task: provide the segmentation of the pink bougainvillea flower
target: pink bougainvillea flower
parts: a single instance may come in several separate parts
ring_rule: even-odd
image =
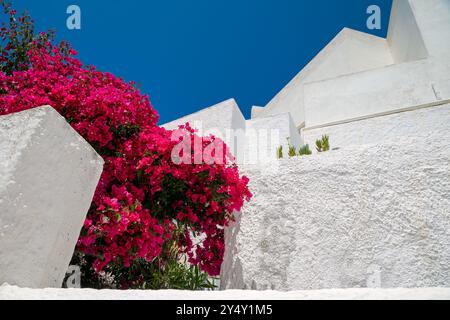
[[[233,218],[233,212],[240,210],[244,203],[251,198],[247,178],[239,176],[238,168],[225,155],[221,162],[194,164],[175,164],[171,157],[172,150],[180,141],[172,141],[172,132],[157,126],[158,115],[151,105],[147,96],[141,94],[133,85],[114,76],[83,65],[75,56],[76,52],[69,49],[69,55],[63,54],[58,47],[48,43],[44,46],[35,45],[28,53],[31,64],[27,70],[13,72],[10,76],[0,72],[0,116],[44,105],[51,105],[65,118],[72,127],[90,143],[105,160],[104,170],[77,245],[78,252],[94,258],[93,267],[98,273],[113,263],[121,263],[125,268],[140,258],[150,262],[161,254],[166,242],[175,240],[181,251],[188,254],[191,262],[212,275],[219,274],[224,252],[224,228]],[[180,130],[193,142],[198,140],[203,148],[222,142],[212,137],[200,137],[187,125]],[[178,225],[185,225],[190,231],[181,236],[175,230]],[[203,235],[203,243],[194,245],[190,237]],[[198,155],[193,151],[189,156],[193,160]]]

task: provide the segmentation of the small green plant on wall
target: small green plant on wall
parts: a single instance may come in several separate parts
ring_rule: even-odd
[[[296,156],[297,155],[296,148],[293,146],[289,145],[289,147],[288,154],[290,158],[291,156],[291,158]]]
[[[288,156],[292,158],[292,157],[299,156],[305,156],[312,155],[312,152],[310,148],[309,144],[307,144],[299,148],[298,153],[295,147],[291,145],[288,137]],[[322,138],[317,140],[316,143],[316,148],[319,153],[325,152],[330,150],[329,136],[327,135],[323,135]],[[284,157],[283,150],[283,146],[279,146],[277,150],[277,155],[278,159],[282,159]]]
[[[283,157],[283,146],[279,146],[281,147],[278,147],[277,151],[277,155],[278,159],[282,159]]]
[[[329,136],[327,135],[323,135],[322,138],[317,140],[316,143],[316,148],[319,153],[329,151],[330,149]]]
[[[299,156],[302,156],[311,155],[312,153],[308,144],[305,144],[307,145],[301,147],[299,150]]]
[[[296,147],[291,145],[290,143],[290,139],[288,138],[287,137],[288,145],[288,154],[290,158],[297,156],[297,152]]]

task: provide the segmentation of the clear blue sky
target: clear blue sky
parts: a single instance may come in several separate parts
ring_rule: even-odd
[[[39,30],[55,28],[59,40],[69,40],[78,52],[83,63],[95,65],[101,69],[141,84],[142,91],[149,94],[152,103],[161,116],[160,124],[167,122],[232,97],[236,99],[245,115],[249,118],[251,105],[264,106],[293,77],[344,27],[348,27],[381,36],[386,36],[392,0],[161,0],[13,0],[19,10],[27,9],[36,21]],[[82,31],[69,31],[66,27],[66,9],[71,4],[79,5],[82,11]],[[383,29],[372,31],[366,29],[367,7],[374,3],[382,8]]]

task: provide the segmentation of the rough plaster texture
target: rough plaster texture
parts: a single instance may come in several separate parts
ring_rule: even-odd
[[[240,300],[450,300],[450,289],[444,288],[388,289],[346,289],[299,291],[288,292],[270,291],[229,290],[225,291],[195,291],[161,290],[154,291],[148,290],[103,290],[81,289],[33,289],[21,288],[13,286],[4,285],[0,287],[0,300],[196,300],[200,301],[209,300],[227,300],[231,301]]]
[[[66,122],[52,107],[42,107],[15,114],[0,117],[0,281],[33,288],[60,287],[71,258],[83,223],[103,168],[103,160]]]
[[[368,287],[419,287],[450,286],[450,144],[444,142],[450,133],[450,127],[441,126],[436,129],[410,136],[399,136],[396,142],[391,141],[343,147],[339,150],[307,157],[282,160],[278,162],[276,171],[260,166],[247,167],[243,171],[250,179],[250,187],[255,196],[237,217],[237,223],[226,231],[226,250],[220,286],[225,289],[264,289],[287,290]]]
[[[325,134],[330,136],[330,143],[332,148],[341,148],[353,145],[378,144],[394,143],[403,137],[415,137],[418,139],[425,139],[430,135],[445,137],[450,136],[450,104],[425,108],[378,117],[331,126],[308,130],[303,130],[302,135],[306,143],[315,146],[315,141]]]

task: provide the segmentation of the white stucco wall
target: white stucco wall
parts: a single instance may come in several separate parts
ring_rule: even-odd
[[[355,73],[332,79],[305,84],[304,92],[306,127],[325,126],[346,121],[355,120],[370,116],[395,112],[401,110],[445,102],[450,99],[450,5],[448,0],[396,0],[393,4],[393,8],[388,39],[396,64],[368,71]]]
[[[103,168],[103,160],[87,142],[51,107],[42,107],[14,114],[0,117],[0,283],[7,282],[11,284],[32,288],[61,287],[66,272]]]
[[[379,69],[359,73],[328,80],[306,84],[305,89],[305,96],[306,128],[329,125],[337,123],[390,113],[417,107],[441,103],[450,100],[448,85],[450,81],[450,61],[426,59],[389,66]]]
[[[446,57],[448,60],[450,49],[450,0],[407,0],[410,4],[425,45],[427,52],[431,58]],[[395,0],[399,2],[403,0]]]
[[[235,226],[227,230],[227,249],[222,271],[222,288],[273,289],[286,290],[361,287],[382,287],[449,286],[450,238],[450,144],[443,142],[450,134],[450,35],[450,0],[397,0],[394,4],[389,41],[396,63],[324,79],[317,78],[298,85],[302,80],[294,79],[277,97],[280,105],[264,111],[258,110],[258,116],[268,112],[285,112],[291,104],[286,102],[295,97],[297,105],[303,98],[305,107],[303,139],[311,145],[324,133],[330,136],[332,148],[339,148],[328,153],[277,162],[273,171],[267,166],[241,168],[250,179],[254,200],[238,214]]]
[[[315,146],[315,141],[325,134],[330,135],[331,148],[342,148],[354,145],[375,144],[394,143],[398,140],[404,137],[415,137],[419,139],[424,139],[431,134],[446,136],[448,127],[450,122],[450,104],[425,108],[378,117],[331,126],[308,130],[301,132],[306,144],[308,142],[311,146]]]
[[[234,99],[231,99],[218,104],[164,125],[161,126],[171,131],[188,122],[194,128],[203,130],[199,133],[205,135],[212,134],[223,139],[236,159],[236,164],[256,164],[274,160],[277,156],[277,147],[282,146],[287,157],[288,143],[288,138],[291,145],[298,149],[303,143],[300,133],[297,129],[289,113],[285,113],[249,120],[245,120],[239,108]]]
[[[450,300],[450,289],[446,288],[425,288],[403,289],[347,289],[295,291],[291,292],[235,290],[219,291],[154,290],[105,290],[83,289],[35,289],[21,288],[13,286],[4,285],[0,287],[0,300],[135,300],[139,301],[152,300],[178,300],[182,301],[191,300],[205,301],[206,300],[226,300],[230,301],[243,300],[334,300]],[[209,315],[218,313],[210,310]]]
[[[189,123],[191,127],[201,131],[198,132],[202,136],[206,136],[210,134],[222,139],[230,149],[231,153],[235,156],[241,155],[245,149],[245,137],[246,121],[234,99],[230,99],[225,101],[201,110],[197,112],[163,125],[162,127],[169,130],[173,130],[184,124]]]
[[[264,111],[264,107],[256,106],[252,106],[251,111],[251,117],[252,119],[256,118],[261,114],[259,113]]]
[[[345,28],[278,94],[263,108],[254,106],[251,118],[256,119],[286,113],[290,113],[296,127],[310,129],[322,127],[434,105],[450,102],[450,0],[394,0],[387,40]],[[213,107],[206,111],[201,112],[167,125],[169,127],[187,120],[194,120],[198,117],[208,119],[216,126],[225,120]],[[239,117],[239,126],[244,126],[242,117]]]
[[[428,53],[423,40],[421,31],[420,31],[412,8],[408,0],[394,0],[392,7],[390,20],[387,40],[393,56],[395,63],[399,63],[423,59],[427,57]]]
[[[345,29],[323,50],[263,109],[255,109],[253,116],[258,117],[280,113],[290,112],[297,127],[313,127],[322,126],[369,117],[432,104],[437,104],[450,98],[450,0],[394,0],[387,40],[350,30]]]
[[[346,28],[344,28],[294,79],[290,81],[286,87],[270,101],[264,109],[258,109],[252,114],[257,117],[260,117],[282,113],[290,112],[297,127],[301,127],[305,123],[304,104],[304,85],[309,82],[333,78],[343,75],[377,68],[392,64],[393,60],[386,40],[381,38]]]
[[[188,123],[192,126],[196,123],[200,124],[203,130],[203,134],[209,134],[212,129],[216,130],[217,129],[224,131],[230,129],[234,130],[245,129],[245,119],[240,110],[235,100],[233,99],[227,100],[176,120],[162,125],[162,127],[171,130],[176,129],[181,125]]]
[[[288,152],[289,144],[297,149],[303,145],[303,141],[289,113],[282,114],[249,120],[247,121],[246,138],[246,149],[248,162],[250,161],[249,157],[257,152],[260,154],[259,158],[260,162],[271,159],[276,159],[278,147],[283,146],[283,152],[286,157],[288,156]],[[268,153],[266,154],[266,149]]]
[[[405,287],[450,286],[450,144],[445,141],[450,135],[450,112],[448,107],[417,111],[411,115],[404,114],[376,123],[363,122],[331,132],[331,146],[340,145],[341,149],[311,156],[278,161],[276,170],[260,167],[240,168],[250,179],[250,187],[254,197],[238,216],[236,224],[226,232],[227,244],[221,282],[222,288],[291,290],[359,287]],[[368,125],[366,133],[358,137],[358,130]],[[369,132],[379,126],[378,132]]]

